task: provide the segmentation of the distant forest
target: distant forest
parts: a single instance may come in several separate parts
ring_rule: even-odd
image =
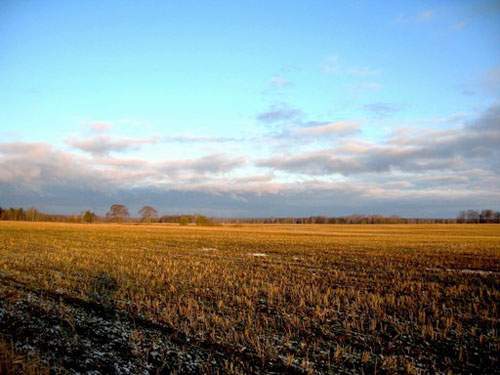
[[[167,215],[159,216],[158,211],[150,206],[145,206],[140,209],[137,217],[132,217],[127,207],[119,204],[113,204],[105,216],[99,216],[89,210],[70,215],[50,214],[43,213],[32,207],[27,209],[19,208],[0,208],[0,220],[7,221],[35,221],[81,223],[104,223],[108,222],[135,223],[177,223],[181,225],[194,224],[204,226],[215,226],[223,223],[238,224],[365,224],[423,224],[440,223],[444,224],[463,223],[500,223],[500,212],[489,209],[475,210],[471,209],[460,211],[456,219],[428,218],[405,218],[395,215],[390,216],[376,215],[361,215],[357,214],[345,216],[276,217],[258,218],[216,218],[197,214],[177,215]]]

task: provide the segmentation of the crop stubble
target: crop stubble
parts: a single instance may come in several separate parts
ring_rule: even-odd
[[[216,348],[228,358],[208,369],[201,366],[192,372],[245,372],[268,373],[292,370],[307,373],[498,373],[499,359],[500,225],[255,225],[208,227],[161,225],[92,225],[1,222],[0,227],[0,278],[4,284],[2,297],[5,305],[13,301],[6,296],[15,282],[31,290],[56,296],[103,306],[104,310],[141,320],[177,333],[194,346]],[[245,361],[255,363],[246,368]]]

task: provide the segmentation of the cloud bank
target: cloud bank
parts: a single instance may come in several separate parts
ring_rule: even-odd
[[[166,213],[199,212],[219,216],[273,216],[338,215],[354,213],[399,214],[409,216],[454,216],[458,209],[482,205],[489,207],[500,199],[500,102],[496,102],[474,118],[460,118],[460,125],[439,130],[416,127],[399,127],[386,138],[378,142],[366,139],[359,121],[303,122],[303,112],[288,105],[272,106],[257,119],[265,124],[281,122],[281,131],[245,139],[204,136],[170,135],[140,139],[112,136],[108,125],[93,125],[89,137],[70,136],[66,140],[67,149],[43,142],[0,142],[0,205],[34,205],[46,211],[67,213],[90,208],[102,214],[110,205],[119,201],[133,208],[147,203]],[[123,157],[125,152],[142,147],[157,147],[169,143],[205,142],[216,144],[230,142],[236,147],[220,152],[210,152],[194,158],[155,159]],[[295,149],[264,148],[265,156],[251,152],[255,146],[277,138],[288,144],[295,144]],[[297,122],[288,129],[285,122],[293,119]]]

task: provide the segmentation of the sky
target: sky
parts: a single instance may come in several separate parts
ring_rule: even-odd
[[[263,1],[1,1],[0,11],[0,207],[35,207],[44,212],[70,214],[88,210],[104,215],[112,204],[126,204],[134,216],[143,205],[153,205],[161,214],[197,213],[220,217],[251,217],[368,214],[399,215],[407,217],[455,217],[460,209],[500,208],[500,1]]]

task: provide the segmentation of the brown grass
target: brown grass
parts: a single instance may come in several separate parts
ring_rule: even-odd
[[[13,344],[4,339],[0,338],[0,375],[49,375],[49,367],[36,356],[29,358],[22,354],[17,350],[15,348]]]
[[[500,225],[253,225],[213,227],[150,225],[92,225],[0,222],[0,274],[41,289],[85,300],[100,300],[134,316],[140,316],[179,331],[196,341],[227,345],[237,351],[248,350],[264,362],[275,361],[309,372],[361,370],[367,373],[427,373],[435,371],[446,373],[497,371],[499,346],[500,268]],[[95,284],[103,274],[117,284],[111,287]]]

